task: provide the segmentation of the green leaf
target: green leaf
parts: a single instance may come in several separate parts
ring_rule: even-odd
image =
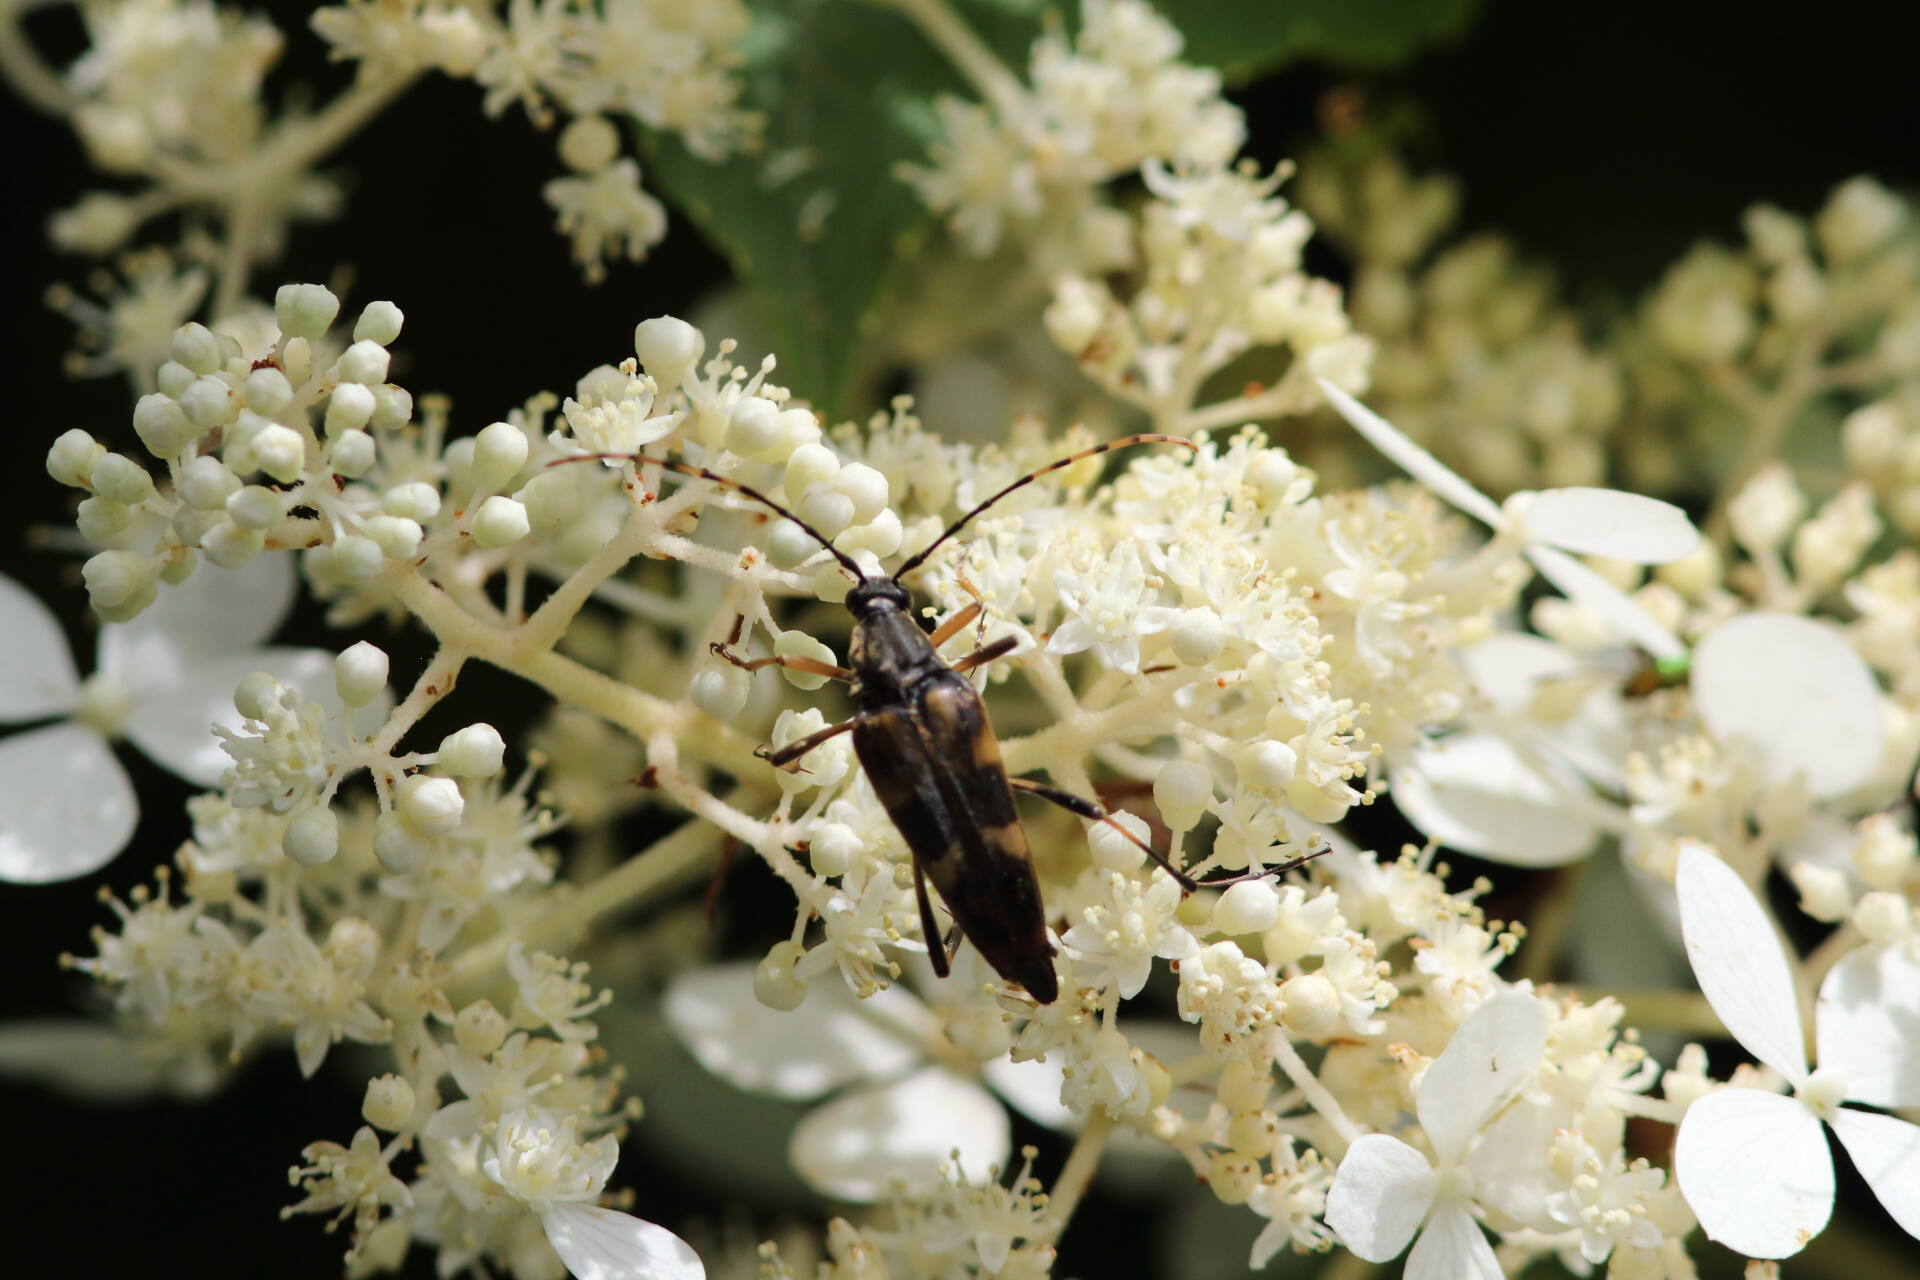
[[[1156,0],[1157,7],[1186,35],[1186,59],[1219,68],[1232,80],[1245,80],[1300,60],[1313,59],[1356,68],[1377,68],[1403,62],[1430,45],[1462,35],[1477,12],[1481,0]]]
[[[942,56],[905,18],[883,6],[852,0],[750,0],[756,24],[746,52],[746,103],[767,121],[759,149],[716,165],[692,157],[674,137],[655,137],[646,179],[695,222],[724,254],[747,285],[781,364],[776,380],[830,413],[846,413],[858,396],[860,342],[877,326],[892,275],[927,226],[929,213],[896,173],[904,162],[924,162],[935,131],[934,99],[941,94],[974,96]],[[1018,66],[1037,23],[1012,17],[1004,6],[967,5],[965,14],[996,47],[1011,45]]]

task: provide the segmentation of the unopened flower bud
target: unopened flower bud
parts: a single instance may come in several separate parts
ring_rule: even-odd
[[[357,342],[370,342],[383,347],[390,346],[400,334],[403,323],[403,313],[393,302],[381,300],[369,303],[363,310],[356,322],[353,335]],[[374,381],[384,381],[384,370],[381,378]]]
[[[360,340],[352,343],[340,357],[335,368],[336,377],[342,382],[371,385],[385,383],[389,372],[390,356],[381,343],[369,340]]]
[[[1227,1134],[1228,1143],[1236,1154],[1251,1160],[1262,1160],[1274,1150],[1278,1137],[1278,1124],[1276,1114],[1270,1109],[1237,1112],[1228,1121]]]
[[[464,813],[464,798],[457,782],[449,777],[415,774],[401,780],[396,789],[395,809],[407,823],[423,835],[436,836],[447,834],[459,826]]]
[[[410,828],[399,816],[382,815],[376,820],[373,850],[376,859],[384,870],[395,875],[408,874],[420,868],[425,862],[431,850],[426,837]]]
[[[1141,847],[1107,822],[1094,822],[1087,831],[1092,864],[1102,869],[1128,872],[1136,869],[1147,855]],[[1145,843],[1150,830],[1144,820],[1131,813],[1114,812],[1111,819]]]
[[[756,966],[753,975],[753,989],[756,999],[766,1007],[782,1011],[791,1011],[801,1004],[806,994],[806,985],[796,974],[796,964],[804,954],[804,948],[797,942],[789,940],[777,943]]]
[[[109,550],[97,554],[86,561],[82,568],[82,575],[93,611],[105,621],[118,622],[130,620],[151,602],[155,595],[159,563],[151,557],[131,551]]]
[[[500,772],[503,766],[505,744],[499,732],[488,723],[476,723],[448,735],[442,740],[437,755],[437,766],[452,776],[482,778],[492,776]]]
[[[285,374],[277,367],[265,366],[249,372],[243,384],[243,394],[248,408],[264,417],[274,417],[283,411],[292,403],[294,390]]]
[[[866,551],[877,557],[890,556],[899,550],[903,540],[903,529],[899,516],[890,508],[881,510],[871,521],[848,530],[836,541],[836,545],[849,552]]]
[[[337,537],[333,544],[332,570],[343,582],[356,583],[369,581],[380,573],[385,561],[385,554],[379,544],[369,537],[350,534]]]
[[[72,487],[87,487],[92,467],[106,454],[107,450],[87,432],[77,429],[70,429],[59,436],[49,450],[46,462],[47,473],[58,483]]]
[[[677,385],[704,353],[704,339],[699,330],[685,321],[671,316],[650,318],[637,324],[634,337],[634,348],[642,367],[660,386],[663,394]]]
[[[747,396],[735,403],[729,416],[725,436],[726,447],[741,456],[760,461],[775,462],[785,453],[785,434],[778,406],[763,397]]]
[[[830,822],[823,824],[814,834],[809,844],[809,861],[816,874],[829,877],[842,875],[849,869],[861,850],[861,842],[856,832],[844,823]]]
[[[228,500],[241,486],[240,480],[217,456],[203,455],[190,461],[182,471],[178,489],[179,496],[192,508],[203,511],[223,511]]]
[[[1260,1172],[1256,1161],[1229,1151],[1216,1151],[1211,1157],[1208,1181],[1217,1198],[1224,1204],[1235,1205],[1245,1203],[1259,1182]]]
[[[1201,606],[1184,610],[1175,618],[1168,630],[1169,643],[1178,659],[1187,665],[1202,666],[1216,658],[1224,647],[1226,636],[1225,624],[1211,607]]]
[[[766,552],[771,562],[779,568],[790,569],[796,567],[821,549],[820,543],[793,521],[784,518],[774,522],[766,535]]]
[[[187,366],[176,361],[166,361],[155,372],[155,387],[165,396],[176,399],[186,391],[201,376]]]
[[[1807,861],[1793,863],[1787,872],[1799,895],[1800,909],[1809,916],[1825,923],[1837,923],[1845,918],[1853,906],[1853,897],[1844,873]]]
[[[1156,777],[1153,792],[1156,804],[1165,823],[1174,831],[1187,831],[1197,824],[1213,797],[1212,777],[1203,766],[1189,760],[1174,760],[1163,766]]]
[[[253,530],[265,530],[277,524],[285,515],[286,501],[282,494],[260,485],[248,485],[238,489],[226,500],[225,509],[228,516],[238,528]]]
[[[223,426],[234,420],[241,406],[231,387],[221,377],[199,377],[178,396],[177,402],[188,420],[203,431]]]
[[[1862,176],[1851,179],[1840,186],[1814,220],[1815,230],[1828,261],[1838,264],[1862,257],[1883,245],[1899,227],[1903,217],[1902,203],[1893,193],[1872,178]]]
[[[169,340],[169,354],[172,359],[200,374],[213,373],[220,365],[220,344],[212,331],[202,324],[191,322],[176,329]]]
[[[795,514],[824,538],[833,539],[852,523],[855,507],[852,499],[827,484],[815,484],[806,490],[795,504]]]
[[[287,284],[277,290],[275,300],[276,321],[282,334],[290,338],[314,339],[324,335],[338,313],[339,303],[334,294],[323,286],[315,284]]]
[[[886,477],[876,469],[863,463],[854,462],[842,466],[831,481],[832,488],[852,501],[853,511],[850,524],[863,525],[875,519],[888,508],[889,486]]]
[[[1858,839],[1852,851],[1853,867],[1869,887],[1876,890],[1896,891],[1902,886],[1916,859],[1916,838],[1914,833],[1904,829],[1884,815],[1877,815],[1863,821],[1857,830]]]
[[[137,505],[154,496],[155,490],[151,476],[143,466],[123,455],[105,452],[93,459],[89,476],[89,483],[96,494],[126,506]]]
[[[1264,932],[1273,926],[1278,917],[1278,897],[1272,886],[1264,880],[1250,880],[1230,885],[1214,905],[1213,922],[1219,933],[1231,937]]]
[[[1272,795],[1283,792],[1298,777],[1298,757],[1296,752],[1285,743],[1271,740],[1261,740],[1244,747],[1236,757],[1236,768],[1239,779],[1248,788]]]
[[[777,656],[807,658],[831,666],[838,666],[837,657],[829,646],[802,631],[796,629],[782,632],[775,641],[774,651]],[[829,677],[783,666],[782,672],[789,681],[802,690],[816,690],[824,686]]]
[[[1270,1075],[1263,1067],[1258,1069],[1244,1061],[1236,1059],[1228,1062],[1222,1070],[1217,1087],[1217,1095],[1222,1105],[1231,1112],[1256,1111],[1264,1108],[1271,1082]]]
[[[475,491],[489,491],[499,489],[512,479],[523,467],[529,454],[527,435],[518,427],[508,422],[496,422],[484,428],[474,439],[474,452],[467,481]]]
[[[305,442],[299,432],[279,423],[271,423],[255,433],[250,443],[251,454],[259,469],[281,483],[291,483],[299,478],[305,463]]]
[[[282,836],[282,851],[287,858],[301,866],[318,866],[331,860],[338,854],[339,840],[338,818],[328,806],[314,805],[300,811],[289,821]]]
[[[408,518],[382,515],[365,518],[361,523],[363,533],[378,545],[387,558],[397,560],[409,559],[417,553],[423,537],[423,531],[418,523]]]
[[[1318,973],[1308,973],[1287,979],[1280,987],[1285,1002],[1282,1019],[1288,1029],[1302,1037],[1319,1038],[1330,1035],[1339,1025],[1342,1007],[1340,995],[1330,980]]]
[[[223,569],[239,569],[252,560],[264,548],[265,534],[262,530],[243,528],[229,519],[219,519],[201,534],[197,544],[210,562]]]
[[[530,530],[530,521],[526,506],[512,498],[496,495],[486,499],[472,518],[470,529],[475,544],[483,548],[492,549],[508,546],[526,537]]]
[[[363,1101],[362,1117],[375,1128],[389,1132],[399,1132],[413,1116],[415,1104],[414,1090],[406,1079],[392,1074],[384,1074],[369,1081]]]
[[[75,515],[75,526],[83,538],[96,543],[106,542],[127,528],[132,521],[132,512],[126,505],[102,496],[95,495],[82,500],[78,505]]]
[[[1862,895],[1852,914],[1852,922],[1870,944],[1892,944],[1907,936],[1915,927],[1915,909],[1901,893],[1874,891]]]
[[[389,674],[389,660],[387,655],[375,645],[362,640],[335,656],[334,667],[336,692],[345,706],[356,708],[368,705],[386,686]]]
[[[237,684],[234,699],[235,708],[244,719],[263,722],[272,711],[281,706],[287,690],[275,677],[265,671],[256,671],[248,674]]]
[[[459,1047],[477,1057],[488,1057],[504,1043],[509,1027],[506,1019],[488,1000],[480,999],[460,1009],[454,1019],[454,1038]]]
[[[348,430],[333,438],[328,449],[328,466],[334,472],[348,479],[357,478],[371,469],[376,459],[376,443],[372,436],[362,430]]]
[[[789,497],[796,500],[808,490],[817,485],[829,485],[840,468],[840,460],[834,452],[823,444],[814,443],[800,446],[788,457],[784,471],[783,483]],[[820,531],[827,536],[833,536],[825,530]]]
[[[748,672],[725,662],[713,662],[702,665],[689,682],[688,697],[698,709],[715,718],[725,720],[737,715],[745,705],[751,689],[751,678]]]
[[[382,494],[382,510],[388,515],[405,518],[424,524],[438,513],[441,503],[439,492],[433,485],[417,480],[396,485]]]
[[[366,428],[371,420],[377,406],[374,392],[367,386],[354,382],[343,381],[336,384],[329,397],[323,425],[328,436],[336,436],[347,430]]]
[[[563,162],[576,173],[594,173],[612,163],[620,154],[620,138],[617,130],[605,117],[598,115],[584,115],[575,118],[563,129],[558,142],[558,152]]]
[[[179,455],[201,432],[188,418],[178,402],[165,394],[149,393],[137,402],[133,415],[132,424],[143,445],[156,457],[170,459]]]

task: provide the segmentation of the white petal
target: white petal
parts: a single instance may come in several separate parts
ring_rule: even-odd
[[[1530,544],[1524,552],[1542,575],[1570,600],[1604,617],[1617,632],[1656,658],[1677,659],[1686,655],[1687,649],[1675,635],[1657,622],[1622,590],[1574,558],[1552,547]]]
[[[1643,564],[1660,564],[1685,557],[1699,545],[1700,535],[1681,508],[1656,499],[1610,489],[1576,487],[1541,491],[1531,496],[1520,519],[1528,541],[1542,542],[1581,555],[1596,555]]]
[[[129,1038],[107,1023],[79,1018],[50,1018],[0,1023],[0,1076],[44,1086],[80,1100],[121,1102],[154,1096],[163,1086],[164,1074],[139,1052]]]
[[[1459,733],[1412,751],[1406,764],[1392,771],[1390,795],[1409,822],[1441,845],[1523,866],[1554,866],[1576,860],[1589,852],[1601,833],[1570,804],[1568,789],[1582,785],[1576,779],[1556,780],[1522,757],[1508,741],[1490,734]]]
[[[1406,1280],[1504,1280],[1504,1273],[1482,1229],[1462,1206],[1455,1205],[1434,1212],[1408,1258],[1404,1274]]]
[[[1808,1076],[1803,1033],[1789,963],[1771,921],[1741,877],[1718,856],[1690,842],[1680,849],[1675,882],[1685,947],[1699,987],[1727,1030],[1749,1052],[1797,1085]]]
[[[1414,1237],[1433,1202],[1436,1177],[1424,1154],[1387,1134],[1368,1134],[1357,1139],[1348,1149],[1327,1192],[1325,1220],[1355,1255],[1369,1262],[1385,1262],[1399,1255]]]
[[[926,1012],[913,997],[895,986],[864,1001],[856,999],[841,981],[824,978],[811,984],[802,1006],[788,1013],[771,1009],[754,998],[752,962],[706,967],[677,977],[668,988],[663,1009],[670,1027],[704,1068],[741,1089],[793,1100],[811,1100],[851,1082],[891,1077],[910,1068],[922,1058],[917,1037],[923,1033]]]
[[[1910,1235],[1920,1238],[1920,1127],[1895,1117],[1862,1112],[1846,1107],[1838,1108],[1829,1121],[1858,1170],[1892,1218]]]
[[[1797,1253],[1827,1225],[1835,1199],[1832,1160],[1819,1120],[1798,1100],[1757,1090],[1729,1088],[1707,1094],[1689,1107],[1680,1126],[1675,1145],[1675,1173],[1681,1191],[1709,1238],[1750,1258],[1777,1259]]]
[[[1319,379],[1318,384],[1332,406],[1362,435],[1390,460],[1445,501],[1496,529],[1503,528],[1506,522],[1499,506],[1456,473],[1381,417],[1326,379]]]
[[[0,882],[45,883],[85,876],[105,865],[124,848],[134,831],[138,814],[137,801],[124,769],[99,733],[76,724],[60,724],[17,734],[0,741]]]
[[[576,1280],[703,1280],[706,1274],[701,1260],[686,1243],[664,1228],[622,1212],[587,1204],[566,1202],[545,1207],[540,1217],[550,1244]]]
[[[125,736],[150,759],[196,785],[213,787],[233,761],[220,747],[212,726],[218,724],[237,730],[242,720],[234,705],[235,688],[250,672],[263,671],[331,711],[341,706],[335,690],[332,655],[317,649],[273,647],[204,656],[180,664],[166,688],[156,688],[141,681],[125,721]]]
[[[844,1201],[868,1204],[885,1196],[892,1185],[904,1186],[909,1193],[924,1193],[937,1185],[939,1168],[958,1149],[960,1170],[970,1181],[986,1178],[990,1168],[1004,1166],[1010,1149],[1010,1124],[1002,1104],[978,1085],[940,1068],[929,1068],[896,1083],[854,1090],[814,1110],[795,1128],[788,1153],[795,1169],[814,1190]]]
[[[1839,796],[1876,776],[1884,750],[1884,725],[1879,690],[1871,670],[1839,633],[1827,626],[1799,616],[1756,613],[1737,616],[1703,636],[1692,659],[1690,682],[1695,707],[1712,735],[1722,741],[1743,740],[1757,753],[1772,780],[1782,782],[1802,774],[1815,797]]]
[[[0,574],[0,653],[6,656],[0,664],[0,723],[14,723],[63,714],[73,709],[78,699],[79,681],[66,637],[54,615],[34,594],[12,579]]]
[[[1472,1136],[1507,1102],[1530,1082],[1545,1052],[1548,1018],[1539,998],[1523,992],[1504,992],[1489,999],[1467,1017],[1443,1051],[1428,1068],[1418,1088],[1416,1110],[1441,1165],[1456,1163]]]
[[[191,660],[253,647],[269,637],[278,627],[293,602],[296,585],[291,556],[271,553],[259,555],[238,570],[224,570],[203,561],[181,585],[161,588],[153,603],[128,623],[102,626],[96,668],[118,681],[138,686],[144,677],[172,671]],[[163,674],[157,677],[162,684],[172,678]]]
[[[1850,952],[1834,965],[1821,985],[1815,1016],[1817,1060],[1822,1070],[1845,1082],[1848,1098],[1881,1107],[1920,1107],[1920,962],[1897,946],[1866,946]]]

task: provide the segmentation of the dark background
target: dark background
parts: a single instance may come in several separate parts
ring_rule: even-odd
[[[1507,230],[1529,254],[1554,262],[1576,298],[1629,301],[1696,238],[1736,238],[1738,214],[1757,198],[1809,212],[1835,183],[1862,171],[1905,189],[1920,179],[1911,66],[1918,21],[1875,2],[1745,8],[1628,2],[1576,7],[1492,0],[1464,42],[1395,75],[1354,79],[1309,66],[1240,92],[1258,152],[1271,159],[1310,133],[1317,96],[1346,82],[1417,98],[1432,117],[1432,157],[1465,177],[1465,226]],[[288,260],[270,279],[326,279],[340,263],[355,267],[359,298],[392,297],[408,317],[397,375],[415,391],[450,391],[461,431],[487,423],[541,387],[566,389],[585,368],[629,354],[632,324],[648,315],[685,312],[725,269],[682,220],[645,265],[617,268],[600,288],[582,286],[537,189],[556,170],[551,141],[519,117],[484,122],[472,87],[430,80],[336,158],[353,182],[344,221],[297,229]],[[96,1108],[4,1085],[9,1158],[0,1164],[0,1198],[15,1229],[11,1273],[29,1275],[19,1250],[36,1238],[55,1247],[62,1274],[93,1275],[156,1261],[208,1278],[336,1276],[340,1246],[309,1219],[281,1225],[276,1213],[291,1197],[283,1175],[308,1140],[348,1137],[359,1122],[357,1083],[300,1080],[287,1054],[258,1058],[216,1105]],[[0,562],[69,619],[84,671],[92,649],[75,565],[29,549],[30,530],[70,519],[70,493],[44,477],[44,448],[59,431],[81,425],[113,447],[134,447],[123,383],[67,381],[60,372],[71,329],[40,302],[54,281],[84,282],[85,266],[44,250],[43,217],[86,189],[89,180],[67,131],[0,92],[0,128],[13,180],[1,204],[9,442]],[[186,834],[178,788],[134,752],[121,753],[147,804],[135,847],[100,875],[68,885],[0,888],[0,1018],[61,1015],[79,1007],[86,986],[55,971],[59,951],[88,951],[87,930],[106,916],[94,897],[104,883],[124,894]],[[1135,1276],[1165,1240],[1155,1217],[1096,1199],[1078,1219],[1063,1248],[1062,1275]],[[643,1212],[673,1227],[716,1212],[728,1193],[675,1178],[631,1144],[619,1180],[644,1189]],[[474,682],[503,703],[496,724],[533,710],[508,682]],[[295,68],[324,84],[338,71],[301,62],[312,42],[295,34]],[[1039,1172],[1058,1167],[1059,1147],[1046,1146]],[[410,652],[395,641],[397,683]],[[70,33],[55,21],[44,26],[56,43]]]

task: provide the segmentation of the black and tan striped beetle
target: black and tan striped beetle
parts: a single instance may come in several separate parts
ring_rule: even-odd
[[[966,673],[1011,651],[1018,639],[1009,636],[946,664],[938,648],[976,620],[985,606],[977,599],[928,633],[911,617],[912,596],[900,580],[994,503],[1040,477],[1113,449],[1152,441],[1196,447],[1183,437],[1140,433],[1084,450],[1020,477],[963,515],[888,578],[868,578],[854,560],[782,506],[749,486],[696,466],[644,455],[580,455],[652,465],[737,491],[782,516],[819,542],[856,581],[845,601],[855,620],[845,668],[794,655],[743,659],[728,644],[714,643],[713,653],[748,672],[773,665],[847,682],[858,710],[852,717],[777,749],[761,748],[755,753],[781,769],[798,769],[805,754],[836,736],[851,732],[857,755],[880,802],[911,852],[915,889],[923,932],[936,975],[945,978],[960,935],[970,939],[999,975],[1023,986],[1038,1003],[1052,1003],[1059,993],[1045,911],[1026,836],[1013,805],[1013,790],[1028,791],[1088,820],[1104,822],[1145,851],[1187,891],[1203,886],[1119,823],[1097,802],[1023,778],[1009,777],[979,694]],[[932,879],[956,925],[943,943],[925,883]],[[1306,858],[1280,866],[1205,882],[1208,888],[1285,872]]]

